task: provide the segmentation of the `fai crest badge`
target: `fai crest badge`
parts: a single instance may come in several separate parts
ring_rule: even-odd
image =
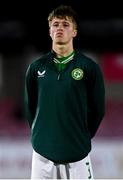
[[[71,71],[73,72],[70,74],[72,74],[72,78],[76,80],[81,80],[83,78],[84,74],[83,70],[79,68],[77,68]]]

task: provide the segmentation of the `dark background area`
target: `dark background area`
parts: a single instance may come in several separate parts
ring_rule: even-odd
[[[84,49],[85,50],[89,50],[98,52],[109,51],[122,51],[123,47],[123,16],[122,5],[117,2],[118,1],[109,3],[102,1],[97,2],[91,1],[77,1],[73,0],[69,1],[57,0],[59,1],[47,1],[35,2],[37,1],[29,2],[18,1],[16,2],[7,2],[1,3],[0,10],[0,51],[3,53],[20,53],[24,47],[30,44],[34,45],[37,49],[43,51],[47,51],[50,47],[50,39],[48,35],[48,30],[47,17],[50,12],[56,7],[61,4],[71,5],[75,10],[78,14],[80,25],[78,36],[76,39],[75,44],[76,46]]]

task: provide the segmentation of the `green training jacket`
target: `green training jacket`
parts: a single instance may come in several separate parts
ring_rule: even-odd
[[[91,149],[91,140],[94,136],[103,118],[105,109],[105,91],[103,77],[99,65],[88,57],[87,57],[79,50],[75,50],[75,54],[73,60],[67,63],[66,68],[59,72],[53,62],[54,54],[52,51],[42,56],[31,63],[28,68],[26,73],[25,82],[25,103],[26,117],[28,121],[29,125],[31,129],[31,140],[33,148],[37,152],[41,155],[54,162],[59,163],[65,163],[78,161],[82,159],[87,156]]]

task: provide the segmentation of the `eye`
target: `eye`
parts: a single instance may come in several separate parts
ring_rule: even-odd
[[[60,25],[58,23],[54,23],[52,26],[57,27]]]
[[[69,27],[69,23],[65,23],[67,22],[63,23],[64,28],[65,27]]]

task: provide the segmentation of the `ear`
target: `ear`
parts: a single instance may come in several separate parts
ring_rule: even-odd
[[[73,33],[73,37],[76,37],[77,35],[77,30],[74,30]]]
[[[49,36],[51,36],[51,32],[49,27]]]

